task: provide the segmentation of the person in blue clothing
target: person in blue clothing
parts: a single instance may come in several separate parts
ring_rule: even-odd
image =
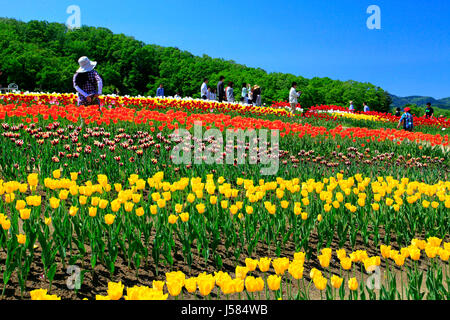
[[[356,111],[355,110],[355,108],[353,102],[354,101],[350,101],[349,111],[352,112]]]
[[[369,112],[370,110],[370,109],[366,102],[364,102],[363,104],[363,108],[365,109],[363,109],[365,113]]]
[[[413,121],[413,117],[411,113],[411,109],[407,107],[407,108],[404,109],[404,113],[401,117],[397,127],[399,129],[403,122],[403,129],[407,131],[412,132],[414,127]]]
[[[159,97],[164,98],[164,91],[163,84],[160,84],[159,88],[158,88],[156,93],[156,97]]]

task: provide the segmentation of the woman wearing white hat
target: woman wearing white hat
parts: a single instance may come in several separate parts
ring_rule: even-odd
[[[98,63],[94,61],[90,61],[88,57],[84,56],[78,60],[80,67],[75,74],[73,78],[73,83],[74,87],[78,93],[78,105],[86,105],[84,106],[93,105],[98,105],[101,111],[100,102],[97,97],[102,94],[103,83],[102,79],[94,68]]]

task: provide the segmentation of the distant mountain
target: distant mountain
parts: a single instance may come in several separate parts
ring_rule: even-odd
[[[438,100],[431,97],[418,96],[400,97],[394,95],[390,95],[392,99],[392,105],[390,106],[397,107],[402,107],[408,104],[414,104],[420,107],[425,107],[428,102],[430,102],[434,108],[435,107],[446,109],[450,109],[450,96],[449,98],[445,98]]]

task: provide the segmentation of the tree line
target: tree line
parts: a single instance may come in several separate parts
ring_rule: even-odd
[[[299,101],[302,105],[309,106],[320,104],[333,104],[346,106],[351,99],[357,107],[361,108],[364,101],[375,111],[388,111],[392,101],[388,93],[381,88],[372,84],[353,81],[342,81],[316,77],[309,79],[291,74],[279,73],[268,73],[260,68],[251,68],[234,62],[204,55],[200,57],[173,47],[165,47],[144,43],[124,34],[116,34],[105,28],[84,26],[76,30],[69,30],[64,24],[39,21],[22,22],[14,19],[0,18],[0,68],[6,73],[8,81],[18,84],[21,90],[59,92],[74,92],[72,85],[72,77],[78,66],[77,62],[79,57],[86,56],[98,62],[98,70],[104,81],[104,93],[118,92],[122,95],[149,95],[154,96],[160,83],[164,85],[166,95],[174,95],[177,91],[183,96],[200,97],[200,87],[204,78],[210,78],[210,86],[215,86],[221,75],[225,76],[227,81],[233,81],[238,89],[241,83],[258,84],[262,89],[262,102],[269,104],[273,101],[287,101],[292,82],[296,81],[303,94]]]

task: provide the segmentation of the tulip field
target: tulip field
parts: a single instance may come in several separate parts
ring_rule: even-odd
[[[450,298],[450,201],[449,120],[416,118],[414,133],[396,129],[399,118],[392,115],[373,112],[367,114],[351,113],[339,106],[314,106],[304,113],[291,114],[283,102],[261,107],[186,99],[101,96],[102,107],[77,107],[74,94],[13,93],[0,96],[0,279],[1,299],[50,300],[119,300],[214,299],[255,300],[445,300]],[[279,134],[279,167],[276,175],[263,175],[260,170],[264,165],[252,158],[251,153],[262,154],[262,147],[255,148],[250,141],[243,141],[243,162],[235,152],[237,148],[226,148],[219,153],[220,160],[232,154],[232,164],[205,163],[177,164],[173,157],[174,148],[181,142],[175,137],[179,129],[194,133],[199,122],[203,136],[192,145],[185,145],[185,151],[204,151],[209,147],[220,149],[220,144],[205,133],[212,128],[221,132],[270,130]],[[273,151],[275,145],[270,139],[263,147]]]

